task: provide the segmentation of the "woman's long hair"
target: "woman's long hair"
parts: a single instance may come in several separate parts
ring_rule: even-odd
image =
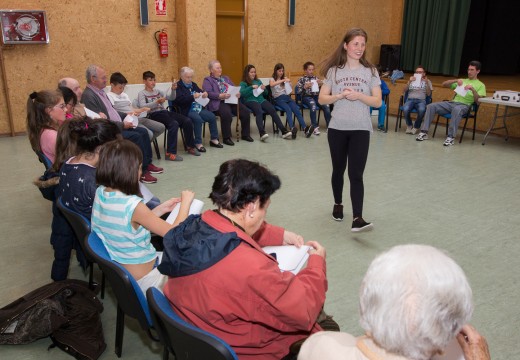
[[[347,60],[347,52],[344,48],[344,45],[349,43],[351,41],[357,36],[361,36],[365,38],[365,42],[368,42],[368,36],[366,31],[360,28],[353,28],[348,31],[345,35],[342,41],[333,53],[327,58],[320,63],[320,74],[326,78],[328,71],[332,68],[338,69],[339,68],[341,69],[345,67]],[[368,61],[365,56],[366,50],[360,59],[360,63],[365,67],[370,68],[374,76],[376,70],[373,64]]]
[[[251,64],[249,64],[244,68],[242,80],[243,81],[248,85],[250,86],[252,85],[252,81],[249,76],[249,73],[251,69],[255,68],[255,66]],[[257,80],[257,76],[255,74],[255,79],[253,80]]]
[[[277,76],[277,72],[279,69],[283,69],[284,71],[284,65],[281,63],[277,63],[274,68],[273,74],[272,76],[275,81],[278,80],[279,80]],[[285,76],[285,70],[280,78],[281,79],[283,79]]]
[[[27,101],[27,130],[32,149],[36,152],[41,151],[40,140],[41,132],[45,129],[52,129],[57,130],[58,126],[54,124],[50,116],[46,111],[47,108],[51,108],[59,103],[62,96],[61,92],[54,90],[45,90],[43,91],[31,93]]]

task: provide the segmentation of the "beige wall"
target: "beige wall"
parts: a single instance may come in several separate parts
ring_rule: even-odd
[[[282,62],[285,66],[286,72],[302,71],[302,64],[308,60],[318,63],[337,47],[348,29],[354,27],[361,27],[368,32],[367,57],[372,63],[379,63],[380,44],[400,44],[403,1],[371,0],[362,1],[348,0],[331,0],[327,1],[301,0],[296,1],[296,12],[295,25],[291,27],[287,26],[287,1],[272,0],[256,1],[248,1],[249,27],[249,63],[254,64],[260,77],[266,77],[272,75],[275,63]]]
[[[105,0],[78,1],[66,0],[59,1],[29,0],[22,3],[12,0],[0,0],[0,9],[37,9],[46,10],[51,43],[46,45],[22,45],[12,46],[4,49],[5,64],[16,133],[25,132],[25,108],[28,95],[32,91],[55,87],[58,79],[64,76],[75,77],[85,86],[84,72],[89,63],[97,63],[105,67],[108,72],[121,71],[131,83],[140,83],[142,71],[151,70],[155,72],[159,81],[170,81],[172,76],[177,78],[179,66],[188,65],[196,70],[195,80],[200,86],[207,73],[207,62],[216,56],[216,0],[168,0],[168,16],[164,18],[155,17],[154,1],[149,0],[150,25],[143,27],[139,25],[139,6],[136,0],[109,1]],[[369,34],[367,57],[373,62],[378,63],[380,45],[384,43],[400,43],[403,1],[371,0],[362,1],[346,0],[331,0],[320,2],[313,0],[297,0],[296,23],[294,27],[287,27],[287,2],[278,0],[248,0],[248,62],[256,65],[261,77],[271,75],[275,62],[283,62],[288,72],[300,71],[302,65],[307,59],[318,62],[336,47],[347,29],[351,27],[363,27]],[[169,34],[170,56],[165,59],[159,57],[153,33],[165,27]],[[3,82],[0,86],[0,134],[10,134]]]
[[[28,95],[33,91],[56,87],[58,79],[64,76],[76,77],[82,86],[86,84],[84,72],[88,64],[95,63],[105,67],[109,74],[115,71],[121,71],[131,83],[141,82],[142,72],[149,69],[155,72],[159,81],[169,81],[173,75],[177,74],[176,35],[175,10],[169,1],[168,16],[159,18],[155,17],[154,1],[149,1],[150,26],[140,26],[138,1],[134,0],[109,1],[105,0],[76,1],[70,0],[55,1],[29,0],[23,2],[11,0],[0,0],[0,9],[34,9],[46,11],[51,43],[44,45],[16,45],[4,49],[5,64],[16,133],[25,131],[25,108]],[[174,55],[167,58],[160,58],[157,46],[153,37],[154,32],[166,27],[169,37],[170,52]],[[0,134],[10,133],[4,93],[0,94]]]

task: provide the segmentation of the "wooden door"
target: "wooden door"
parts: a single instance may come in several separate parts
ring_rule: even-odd
[[[217,8],[217,32],[217,58],[221,63],[224,75],[228,75],[237,86],[241,81],[243,69],[247,64],[247,29],[246,0],[216,0]]]

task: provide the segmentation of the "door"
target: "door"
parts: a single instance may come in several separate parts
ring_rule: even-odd
[[[247,28],[246,5],[246,0],[216,0],[217,8],[217,22],[217,58],[221,63],[224,75],[228,75],[237,86],[241,81],[243,69],[247,64]]]

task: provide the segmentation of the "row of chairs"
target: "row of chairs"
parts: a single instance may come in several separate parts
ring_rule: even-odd
[[[476,124],[478,111],[480,103],[476,102],[471,105],[470,110],[466,113],[465,120],[461,136],[460,135],[459,143],[461,143],[468,123],[469,119],[473,119],[473,129],[472,140],[476,139],[475,138]],[[408,97],[408,93],[407,91],[400,97],[398,111],[395,127],[395,132],[401,128],[403,115],[404,115],[404,105],[406,102]],[[438,125],[441,118],[445,118],[446,132],[446,136],[448,133],[448,128],[449,122],[451,118],[451,114],[446,114],[442,115],[437,115],[434,130],[432,137],[435,137],[436,130]],[[432,102],[432,97],[427,95],[426,100],[427,105]],[[410,113],[417,114],[417,112],[414,108]],[[447,99],[442,101],[448,101]],[[387,123],[388,125],[388,118]]]
[[[90,267],[89,284],[93,286],[93,264],[97,263],[102,272],[102,293],[100,297],[104,298],[104,285],[106,277],[115,295],[117,302],[115,352],[117,356],[121,358],[125,323],[125,315],[135,318],[139,323],[141,327],[153,341],[159,341],[164,345],[163,359],[167,360],[170,353],[174,354],[176,360],[185,359],[201,359],[238,360],[237,356],[231,347],[222,340],[211,334],[186,322],[174,311],[166,297],[157,288],[149,288],[145,297],[133,276],[121,265],[111,259],[102,241],[96,233],[90,231],[90,221],[78,213],[66,207],[60,197],[57,201],[57,205],[71,225],[89,261]]]

